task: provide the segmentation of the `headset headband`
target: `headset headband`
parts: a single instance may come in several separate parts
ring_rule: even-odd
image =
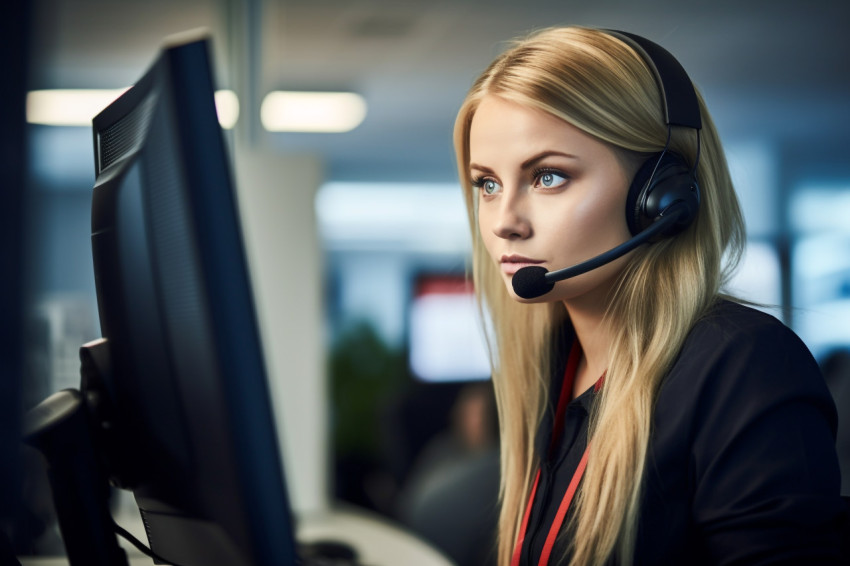
[[[682,126],[700,130],[702,125],[698,99],[692,83],[687,73],[675,57],[668,51],[659,45],[645,38],[631,33],[614,30],[602,30],[623,41],[637,52],[651,69],[662,94],[662,100],[666,124]]]

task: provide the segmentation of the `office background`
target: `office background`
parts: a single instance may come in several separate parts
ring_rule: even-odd
[[[732,290],[761,303],[794,328],[821,361],[836,349],[850,348],[850,145],[850,4],[836,0],[713,2],[595,0],[512,2],[505,1],[187,0],[39,0],[31,3],[27,90],[65,88],[122,88],[143,74],[166,35],[204,26],[213,34],[219,86],[237,92],[240,108],[238,122],[226,135],[232,151],[284,452],[295,505],[299,510],[321,509],[339,496],[391,514],[418,453],[450,423],[453,404],[487,370],[448,367],[432,384],[410,363],[423,281],[450,281],[464,273],[469,245],[451,146],[453,116],[473,78],[513,37],[554,24],[578,24],[626,29],[659,41],[678,57],[704,95],[718,125],[744,209],[749,233],[748,254]],[[77,349],[99,335],[89,243],[90,192],[94,179],[90,127],[29,125],[26,130],[28,304],[26,310],[24,407],[30,406],[52,391],[78,384]],[[363,123],[346,134],[267,132],[260,120],[260,103],[267,92],[278,90],[359,92],[369,106]],[[386,436],[388,420],[409,406],[421,409],[402,438]]]

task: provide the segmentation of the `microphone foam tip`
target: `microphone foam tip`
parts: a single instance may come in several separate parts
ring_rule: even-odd
[[[512,278],[512,286],[516,294],[520,297],[526,299],[532,299],[544,295],[553,289],[554,285],[545,279],[547,271],[545,268],[538,266],[530,266],[519,269]]]

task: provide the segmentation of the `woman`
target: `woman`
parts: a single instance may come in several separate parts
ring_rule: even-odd
[[[701,98],[693,94],[701,125],[669,126],[664,112],[675,102],[661,92],[653,63],[642,48],[619,33],[579,28],[548,29],[520,42],[495,60],[474,84],[459,113],[455,127],[455,144],[474,243],[473,275],[483,311],[493,320],[492,351],[502,443],[502,504],[498,532],[498,564],[738,564],[838,562],[844,513],[834,448],[835,410],[814,362],[799,339],[773,318],[724,298],[720,291],[744,244],[744,225],[716,131]],[[641,192],[672,158],[676,174],[695,180],[692,215],[674,236],[661,237],[597,268],[529,294],[513,290],[514,274],[527,266],[550,271],[573,265],[622,244],[645,227],[630,217]]]

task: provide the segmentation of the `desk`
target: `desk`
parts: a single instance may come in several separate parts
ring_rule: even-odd
[[[350,544],[357,549],[361,561],[371,566],[397,566],[405,564],[413,566],[452,566],[451,562],[430,545],[406,531],[377,515],[351,507],[347,507],[313,516],[300,517],[296,536],[299,541],[308,542],[326,539],[338,540]]]
[[[307,543],[320,540],[329,539],[351,544],[357,551],[361,561],[370,566],[397,566],[403,564],[414,566],[452,566],[451,562],[438,551],[423,541],[375,514],[352,507],[343,507],[329,511],[299,516],[296,537],[301,542]],[[67,560],[63,557],[20,557],[22,566],[67,566]],[[153,562],[119,536],[120,545],[126,550],[130,566],[152,566]],[[143,542],[147,542],[140,519],[136,520],[120,517],[119,523]]]

